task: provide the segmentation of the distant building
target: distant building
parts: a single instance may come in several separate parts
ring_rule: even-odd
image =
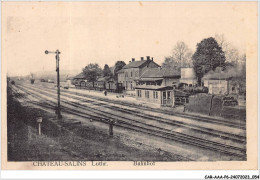
[[[193,86],[197,84],[197,80],[196,75],[193,68],[181,68],[181,76],[180,83],[185,83],[190,85],[191,84]]]
[[[159,68],[161,67],[157,68],[147,69],[141,76],[138,80],[138,85],[135,87],[136,95],[137,100],[141,100],[150,102],[163,105],[172,105],[173,103],[173,87],[174,85],[179,83],[180,77],[180,73],[179,71],[166,68]]]
[[[122,84],[126,91],[130,91],[134,92],[136,85],[137,85],[136,82],[143,73],[148,69],[152,68],[156,68],[160,67],[158,64],[153,61],[153,58],[150,59],[150,56],[147,56],[147,58],[145,61],[143,57],[138,61],[135,60],[135,58],[132,58],[132,61],[128,62],[130,63],[126,65],[119,71],[118,72],[118,82]]]
[[[76,86],[85,86],[85,85],[87,81],[86,77],[82,71],[81,73],[77,75],[73,78],[73,82],[72,83]]]
[[[95,90],[103,91],[106,87],[107,86],[105,86],[107,81],[109,81],[107,80],[111,78],[107,77],[100,77],[96,80],[98,81],[95,81],[94,88],[95,86]]]
[[[230,77],[228,78],[204,78],[204,86],[207,87],[208,87],[208,93],[211,94],[222,95],[235,94],[239,94],[241,87],[239,83],[234,78]]]

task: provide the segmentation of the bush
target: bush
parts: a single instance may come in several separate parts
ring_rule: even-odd
[[[194,112],[203,114],[208,115],[209,115],[209,110],[210,112],[210,115],[215,116],[223,117],[228,119],[245,120],[246,118],[246,109],[234,107],[227,106],[223,106],[223,96],[213,96],[212,103],[211,112],[210,109],[210,107],[212,95],[206,94],[198,94],[189,97],[189,102],[186,106],[186,110],[190,112]]]
[[[189,97],[189,102],[186,106],[186,110],[191,112],[195,112],[204,114],[208,114],[209,112],[210,105],[211,101],[211,95],[205,94],[197,94]]]
[[[223,103],[222,98],[221,96],[214,96],[212,101],[212,105],[211,112],[210,114],[214,116],[221,116],[222,111],[223,107]]]

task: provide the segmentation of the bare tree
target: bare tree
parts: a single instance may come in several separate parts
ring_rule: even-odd
[[[222,49],[225,54],[226,60],[226,62],[233,64],[233,66],[237,66],[239,62],[240,58],[239,56],[239,52],[237,48],[235,48],[232,44],[228,42],[224,36],[224,34],[218,35],[220,34],[216,34],[215,37],[215,38],[219,45]]]
[[[227,50],[230,44],[229,45],[229,41],[228,43],[224,36],[224,34],[219,35],[221,34],[215,34],[215,37],[214,37],[218,43],[220,47],[221,47],[224,52],[226,51],[224,50]]]
[[[182,42],[177,42],[177,43],[174,48],[173,51],[173,58],[177,63],[179,66],[180,67],[191,67],[192,62],[191,60],[192,52],[185,43],[181,41]]]
[[[173,69],[178,69],[182,67],[192,67],[192,59],[191,61],[192,52],[184,42],[180,41],[181,42],[177,42],[177,43],[172,51],[172,56],[165,57],[165,61],[163,62],[162,67],[169,67]]]
[[[223,51],[225,54],[226,60],[226,64],[227,66],[230,65],[235,69],[238,74],[239,72],[241,78],[242,78],[244,82],[246,78],[246,55],[244,52],[243,54],[239,52],[240,51],[236,48],[230,43],[226,40],[223,34],[220,35],[216,33],[215,38],[220,46],[221,46]]]

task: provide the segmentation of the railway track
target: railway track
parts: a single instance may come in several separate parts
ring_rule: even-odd
[[[67,107],[62,106],[63,110],[68,111],[69,113],[77,115],[82,117],[82,116],[93,119],[94,120],[101,121],[107,123],[108,120],[113,119],[119,122],[115,125],[117,126],[144,133],[168,139],[173,140],[195,146],[210,150],[212,150],[230,155],[245,158],[246,154],[246,153],[245,149],[219,143],[207,140],[194,137],[175,132],[166,132],[165,129],[157,127],[143,123],[138,122],[131,119],[131,121],[135,123],[135,124],[125,121],[125,117],[116,117],[109,114],[110,115],[104,115],[104,112],[88,107],[88,110],[92,112],[92,114],[88,114],[85,112],[79,111],[79,109],[83,109],[86,110],[86,108],[74,103],[69,103],[66,101],[65,103],[70,105],[71,106],[75,108],[71,109],[73,108],[66,109]],[[39,97],[39,94],[35,93],[34,94],[35,97]],[[27,91],[31,96],[34,92],[29,92]],[[99,115],[97,116],[93,115],[95,114]],[[46,99],[41,99],[46,101]],[[50,96],[50,94],[46,95]],[[121,119],[123,118],[124,120]]]
[[[206,122],[211,123],[233,127],[241,129],[246,130],[246,125],[245,121],[239,122],[232,120],[216,119],[208,117],[200,117],[202,116],[184,114],[176,112],[172,112],[165,110],[158,109],[147,107],[141,106],[137,107],[142,110],[150,111],[159,113],[163,113],[169,115],[176,116],[180,117],[187,118],[198,121],[199,122]],[[107,102],[114,104],[119,104],[123,106],[131,107],[136,108],[134,107],[138,106],[131,103],[113,100],[105,98],[84,94],[77,92],[72,92],[65,90],[61,89],[61,93],[62,92],[69,94],[72,94],[97,100]],[[43,87],[51,90],[55,90],[53,88],[47,87]]]
[[[67,113],[71,115],[72,114],[80,117],[85,119],[89,119],[103,123],[107,123],[108,122],[104,120],[106,119],[100,119],[100,117],[99,116],[87,115],[82,114],[82,112],[78,112],[69,108],[67,108],[63,106],[62,109],[63,113]],[[28,103],[40,108],[42,108],[48,110],[52,110],[56,107],[56,103],[47,100],[47,102],[41,102],[28,100],[28,98],[23,96],[19,96],[19,97]],[[193,159],[180,155],[176,154],[160,149],[159,151],[164,153],[167,157],[172,157],[178,161],[194,161]],[[40,97],[35,95],[32,95],[31,93],[24,91],[23,92],[27,95],[29,95],[35,97],[40,100],[46,101],[46,99]],[[69,133],[73,133],[72,134],[74,133],[69,130],[64,129]],[[15,91],[17,93],[21,93],[19,90],[18,92],[16,88]],[[135,129],[131,129],[131,130],[140,132]],[[124,128],[125,128],[124,126],[120,125],[118,126]],[[62,123],[61,124],[62,126]]]
[[[233,127],[246,130],[245,124],[246,126],[246,124],[242,122],[243,123],[238,123],[234,121],[228,121],[216,119],[191,115],[182,114],[177,112],[171,112],[164,110],[158,110],[158,109],[141,106],[139,108],[143,110],[151,111],[159,113],[163,113],[168,115],[179,116],[177,117],[187,118],[201,122],[205,122],[217,124],[226,126]],[[98,100],[104,101],[112,103],[119,103],[116,101],[103,98],[100,98],[92,96],[86,95],[85,94],[81,96],[83,96],[91,98]],[[124,102],[120,102],[121,105],[124,105],[130,107],[135,107],[137,106],[129,103]]]
[[[217,119],[206,117],[200,117],[202,116],[184,114],[176,112],[172,112],[165,110],[160,110],[153,108],[141,106],[139,108],[143,110],[151,111],[160,113],[164,113],[164,114],[176,116],[185,118],[189,118],[197,121],[206,122],[222,125],[239,128],[244,130],[246,129],[246,125],[245,121],[240,123],[240,122],[229,120]],[[124,102],[119,102],[115,100],[112,100],[104,98],[94,96],[90,95],[83,94],[76,92],[72,92],[61,90],[64,92],[72,94],[76,94],[81,96],[90,98],[102,101],[124,105],[130,107],[135,107],[137,106],[130,103]]]
[[[157,116],[150,115],[146,115],[142,113],[132,110],[127,109],[120,107],[112,105],[109,105],[110,106],[106,108],[108,108],[119,112],[131,114],[138,117],[147,119],[153,121],[154,121],[168,125],[185,128],[198,132],[210,135],[217,137],[221,137],[222,139],[226,139],[241,143],[245,143],[246,139],[245,137],[237,134],[234,134],[216,130],[209,128],[203,127],[196,125],[193,124],[191,125],[187,123],[182,122]],[[96,104],[102,106],[108,105],[106,103],[97,103],[96,101],[83,98],[79,97],[76,97],[74,94],[73,98],[81,101],[85,103],[89,103]],[[37,89],[33,87],[29,87],[31,88]],[[51,91],[55,92],[53,91],[56,91],[52,89]]]

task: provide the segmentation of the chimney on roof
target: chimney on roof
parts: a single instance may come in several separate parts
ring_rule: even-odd
[[[148,61],[150,60],[150,56],[146,56]]]
[[[144,59],[144,57],[141,57],[141,61],[145,60]]]
[[[151,60],[152,62],[153,60],[153,56]]]
[[[131,63],[131,61],[128,62]]]
[[[132,58],[132,62],[135,61],[135,58]]]

